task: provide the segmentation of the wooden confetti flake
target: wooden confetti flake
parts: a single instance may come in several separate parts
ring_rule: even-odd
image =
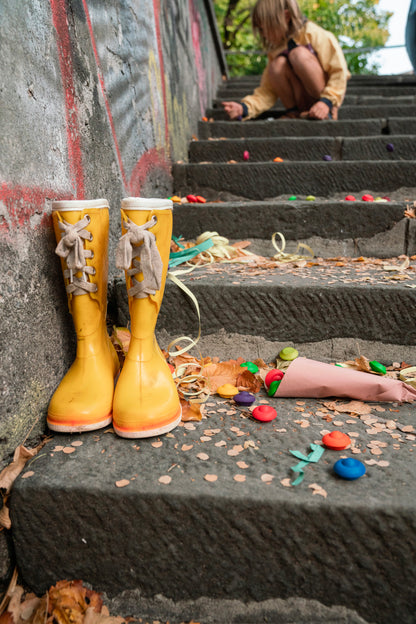
[[[205,480],[209,482],[213,482],[217,481],[218,477],[217,475],[213,474],[206,474],[204,477]]]
[[[205,453],[199,453],[195,456],[199,459],[203,461],[207,461],[209,459],[209,455]]]
[[[82,441],[78,440],[77,440],[73,442],[72,441],[71,446],[78,447],[82,445],[83,443]]]
[[[323,496],[325,498],[327,497],[327,493],[325,489],[320,486],[319,484],[314,483],[307,486],[313,490],[312,494],[315,495],[315,494]]]
[[[193,444],[183,444],[181,448],[182,451],[187,451],[193,448]]]
[[[64,451],[62,452],[66,454],[70,454],[74,452],[75,452],[76,449],[73,447],[64,447],[62,451]]]
[[[246,480],[246,476],[242,474],[237,474],[232,478],[237,482],[244,482]]]
[[[274,478],[274,476],[268,473],[264,473],[261,477],[262,482],[266,483],[270,483]]]
[[[116,480],[115,485],[119,488],[121,488],[126,486],[129,485],[130,481],[127,479],[122,479],[117,481]]]
[[[162,484],[167,485],[171,483],[172,479],[173,478],[169,475],[163,475],[157,480]]]
[[[23,474],[21,478],[24,479],[28,478],[34,475],[35,474],[34,471],[27,471],[27,472]]]
[[[156,448],[160,448],[163,444],[163,442],[161,441],[156,441],[151,443],[152,447]]]
[[[238,461],[237,463],[236,461],[237,466],[241,469],[245,469],[249,468],[249,466],[246,462],[242,461]]]

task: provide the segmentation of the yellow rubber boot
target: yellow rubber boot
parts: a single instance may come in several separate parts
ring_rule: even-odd
[[[181,406],[172,374],[156,341],[154,333],[157,319],[163,297],[169,258],[172,229],[172,204],[171,200],[128,198],[122,201],[122,235],[117,251],[117,267],[125,269],[131,322],[131,340],[128,352],[116,386],[113,411],[113,427],[117,434],[126,438],[141,438],[154,436],[166,433],[178,425],[181,419]]]
[[[119,369],[118,357],[108,335],[106,325],[109,215],[107,200],[60,201],[52,203],[52,216],[57,244],[56,253],[60,256],[68,299],[69,309],[72,315],[77,338],[76,358],[55,392],[49,404],[47,422],[50,429],[59,432],[80,432],[98,429],[111,423],[114,388],[114,379]]]

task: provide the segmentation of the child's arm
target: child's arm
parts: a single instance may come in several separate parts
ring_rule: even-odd
[[[243,116],[246,119],[251,119],[256,117],[273,106],[278,98],[278,94],[272,89],[268,79],[268,64],[262,74],[260,85],[254,90],[253,94],[246,96],[242,99],[242,103],[247,107],[247,114]]]
[[[334,106],[338,107],[342,104],[345,94],[348,80],[350,76],[345,58],[338,42],[333,34],[315,25],[313,29],[310,33],[312,46],[316,52],[319,60],[328,77],[325,87],[320,96],[320,100],[326,100]]]
[[[268,83],[267,72],[268,74],[268,68],[267,66],[262,75],[260,86],[256,88],[252,95],[249,95],[243,98],[241,103],[227,101],[221,103],[230,119],[239,119],[237,118],[250,119],[256,117],[273,106],[278,97],[278,95],[273,91]]]

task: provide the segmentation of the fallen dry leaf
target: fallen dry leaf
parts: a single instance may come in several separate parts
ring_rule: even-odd
[[[110,339],[114,347],[119,358],[120,364],[123,365],[126,356],[128,351],[131,339],[131,335],[129,330],[124,327],[113,327],[113,331]]]
[[[182,422],[196,421],[200,421],[202,419],[201,406],[199,403],[195,403],[191,401],[187,401],[183,399],[180,400],[182,411]]]
[[[16,448],[14,454],[12,463],[5,467],[0,473],[0,489],[4,489],[6,494],[10,493],[13,484],[18,475],[22,472],[28,460],[32,459],[35,456],[48,440],[45,440],[36,447],[32,449],[29,449],[22,445]]]
[[[82,624],[121,624],[126,621],[123,617],[119,616],[111,616],[106,613],[98,613],[92,608],[90,607],[86,610],[84,619]],[[104,612],[104,606],[103,609]]]
[[[208,381],[208,386],[212,394],[215,393],[220,386],[229,383],[236,386],[236,380],[239,374],[240,375],[242,370],[240,364],[244,362],[244,358],[239,358],[239,360],[231,360],[227,362],[221,362],[214,364],[210,364],[202,368],[201,373]]]
[[[263,384],[261,379],[246,369],[241,373],[237,376],[235,384],[239,390],[243,390],[248,391],[252,393],[258,393],[262,387]]]
[[[107,607],[103,606],[101,595],[94,591],[86,588],[80,580],[72,581],[63,580],[52,586],[46,594],[40,598],[31,593],[24,596],[24,589],[12,582],[6,594],[7,601],[3,600],[1,604],[2,609],[7,603],[7,610],[0,617],[1,624],[121,624],[127,621],[122,617],[116,617],[110,616]]]
[[[369,405],[361,401],[354,400],[347,403],[342,404],[335,402],[325,402],[324,404],[328,409],[337,411],[338,412],[349,413],[353,413],[363,415],[371,413],[373,408]]]

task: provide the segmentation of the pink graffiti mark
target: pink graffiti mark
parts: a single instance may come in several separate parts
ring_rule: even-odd
[[[204,88],[206,84],[205,75],[205,70],[202,58],[200,43],[201,41],[201,34],[200,17],[195,7],[193,0],[189,0],[189,4],[191,20],[192,41],[195,55],[195,60],[198,78],[199,90],[199,94],[201,115],[204,115],[207,103],[206,95],[204,92]]]
[[[36,215],[40,215],[40,221],[38,225],[42,227],[49,227],[51,223],[51,216],[45,213],[45,203],[52,198],[59,200],[70,199],[71,195],[67,193],[58,193],[54,190],[34,187],[27,187],[16,185],[10,186],[3,182],[0,187],[0,201],[6,206],[7,216],[0,216],[0,234],[5,235],[12,233],[17,229],[26,227],[31,224],[31,219]]]
[[[132,172],[130,183],[130,191],[133,196],[139,196],[144,184],[152,172],[161,171],[161,170],[170,176],[170,164],[166,159],[164,150],[153,148],[146,151],[135,166]]]
[[[112,134],[120,170],[125,188],[129,186],[123,164],[122,159],[121,152],[119,147],[114,123],[110,107],[101,66],[96,43],[93,31],[92,24],[86,0],[82,0],[90,36],[92,46],[97,68],[97,74],[101,90],[104,100],[106,111]]]
[[[113,138],[114,144],[123,181],[125,188],[133,195],[140,195],[142,187],[153,168],[163,169],[169,173],[170,166],[162,150],[155,148],[146,151],[136,164],[131,174],[130,180],[128,180],[126,174],[118,142],[117,135],[108,97],[95,38],[93,30],[92,23],[87,4],[87,0],[82,0],[97,68],[97,73]],[[160,4],[160,0],[153,0],[160,67],[162,78],[162,85],[164,105],[165,123],[165,135],[167,144],[169,135],[168,133],[166,91],[163,78],[164,72],[159,22]]]
[[[82,150],[78,119],[78,111],[75,97],[74,72],[71,49],[71,42],[66,11],[66,0],[50,0],[53,22],[57,35],[57,42],[59,61],[65,97],[67,139],[70,173],[73,186],[76,192],[77,199],[85,199],[84,176],[82,157]]]
[[[160,0],[153,0],[154,15],[155,21],[156,36],[158,49],[159,63],[161,77],[163,100],[165,123],[165,137],[166,145],[169,145],[168,111],[167,110],[167,100],[165,80],[164,63],[162,45],[161,37],[160,18]]]

